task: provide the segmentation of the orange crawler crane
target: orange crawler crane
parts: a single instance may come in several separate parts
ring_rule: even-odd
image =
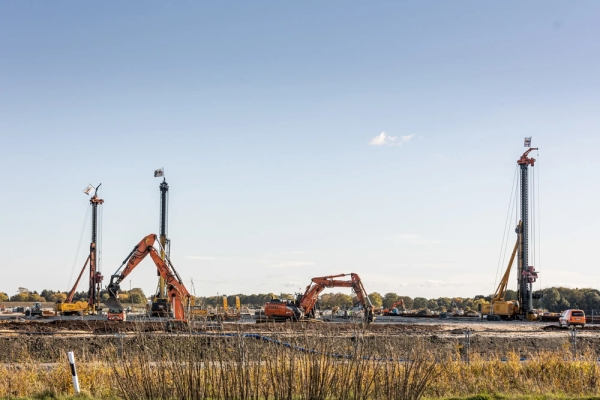
[[[118,299],[119,285],[149,253],[156,266],[160,276],[164,281],[166,286],[173,317],[172,321],[177,322],[187,322],[185,314],[185,307],[190,305],[191,296],[187,289],[182,282],[182,280],[167,257],[163,260],[158,252],[153,246],[157,239],[156,234],[150,234],[137,244],[115,273],[111,277],[110,284],[106,287],[110,298],[104,303],[109,307],[108,320],[114,320],[121,321],[125,320],[125,316],[124,309]],[[124,266],[126,267],[120,272]]]
[[[304,294],[297,297],[296,301],[274,299],[264,305],[265,317],[278,321],[291,320],[299,320],[303,318],[315,318],[315,306],[319,295],[325,288],[342,287],[351,287],[355,293],[364,310],[364,318],[367,323],[373,322],[374,318],[373,311],[373,307],[365,289],[358,274],[353,273],[349,274],[343,274],[321,277],[312,278],[312,282],[308,285]],[[351,280],[340,280],[334,279],[350,275]]]

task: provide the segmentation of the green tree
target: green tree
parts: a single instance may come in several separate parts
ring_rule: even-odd
[[[21,292],[17,294],[10,297],[10,301],[13,302],[26,302],[28,301],[29,293],[25,292]]]
[[[586,304],[585,308],[588,310],[596,310],[600,309],[600,296],[597,291],[591,290],[592,291],[588,291],[585,295],[585,300]]]
[[[384,308],[390,308],[394,302],[396,302],[399,298],[399,297],[396,293],[390,292],[391,293],[386,293],[383,298],[382,304]]]
[[[29,294],[27,300],[29,302],[45,302],[46,300],[38,294],[35,292]]]
[[[421,297],[415,297],[413,301],[413,308],[418,310],[427,308],[428,299]]]
[[[62,301],[62,302],[66,301],[67,297],[67,295],[68,294],[64,293],[56,292],[58,293],[53,293],[46,299],[51,302],[55,302]]]
[[[0,292],[0,302],[5,302],[9,301],[9,296],[5,293],[4,292]]]
[[[451,308],[452,303],[452,299],[445,297],[441,297],[443,298],[438,298],[437,301],[438,307],[443,308],[447,309],[445,310],[450,310]]]
[[[346,294],[340,293],[336,293],[332,295],[334,305],[341,308],[351,308],[353,305],[353,301],[351,296]]]
[[[145,300],[147,297],[144,292],[141,288],[134,288],[130,290],[129,293],[136,293],[143,297]]]
[[[558,311],[558,305],[561,298],[560,292],[555,288],[549,288],[544,291],[544,295],[542,299],[542,306],[552,312]]]
[[[429,299],[427,303],[427,307],[428,309],[433,311],[438,310],[439,306],[436,300],[434,299]]]
[[[408,296],[400,296],[400,300],[401,299],[404,301],[405,307],[408,310],[413,309],[414,305],[414,303],[412,298]]]
[[[377,308],[381,307],[383,303],[383,299],[381,295],[377,292],[374,292],[368,295],[368,296],[373,306]]]
[[[129,297],[129,302],[131,303],[140,304],[144,304],[146,303],[146,299],[144,295],[139,292],[130,292]]]

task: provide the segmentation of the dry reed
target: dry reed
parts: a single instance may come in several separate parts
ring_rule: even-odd
[[[358,328],[350,338],[332,332],[304,332],[294,336],[279,335],[290,347],[238,334],[231,336],[180,334],[170,336],[137,334],[122,347],[118,345],[108,349],[94,359],[77,364],[81,386],[85,395],[101,398],[114,397],[134,400],[143,399],[401,399],[440,398],[452,396],[468,396],[480,393],[502,393],[509,396],[524,395],[550,395],[587,396],[600,394],[598,384],[600,377],[596,353],[581,354],[576,358],[564,351],[539,353],[522,362],[517,354],[510,354],[506,361],[494,356],[482,357],[472,353],[469,364],[461,360],[460,354],[443,354],[429,349],[427,340],[406,336],[370,336]],[[64,356],[59,363],[47,365],[28,360],[0,365],[0,398],[43,395],[60,396],[72,394],[71,381],[67,360]]]

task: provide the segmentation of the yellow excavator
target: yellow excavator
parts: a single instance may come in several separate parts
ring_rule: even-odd
[[[498,321],[504,319],[515,319],[520,313],[520,306],[518,300],[506,300],[506,292],[512,266],[518,250],[519,248],[519,243],[521,239],[521,235],[519,234],[510,258],[507,268],[489,304],[479,304],[479,310],[481,314],[481,319],[485,315],[487,319],[491,321],[494,320]],[[521,223],[520,221],[517,230],[520,233]]]

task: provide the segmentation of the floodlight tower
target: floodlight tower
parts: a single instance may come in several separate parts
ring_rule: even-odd
[[[522,316],[527,318],[527,314],[532,312],[533,308],[533,298],[534,298],[532,285],[536,280],[538,275],[534,267],[529,265],[529,167],[533,168],[536,160],[528,156],[531,151],[539,149],[531,147],[531,136],[525,139],[525,147],[530,147],[521,157],[517,162],[520,168],[520,215],[521,223],[517,230],[519,239],[518,256],[518,299]]]

